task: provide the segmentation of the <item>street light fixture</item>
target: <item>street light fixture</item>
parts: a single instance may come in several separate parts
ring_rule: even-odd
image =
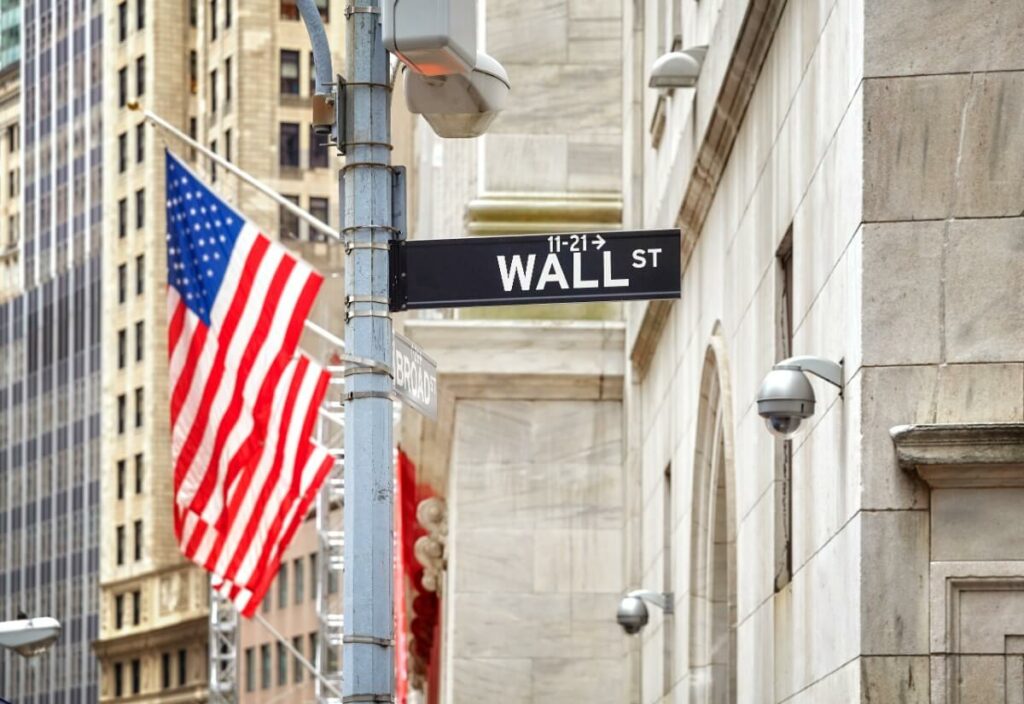
[[[40,617],[38,618],[0,622],[0,647],[7,648],[15,651],[24,657],[30,657],[40,654],[50,647],[60,635],[61,625],[58,620],[50,617]]]

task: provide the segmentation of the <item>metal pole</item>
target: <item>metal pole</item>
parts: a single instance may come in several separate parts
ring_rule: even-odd
[[[393,553],[392,379],[377,367],[354,369],[347,380],[345,411],[345,452],[343,689],[345,702],[392,702],[394,693],[393,640]],[[339,130],[346,153],[346,164],[341,171],[342,231],[346,239],[346,350],[353,355],[391,366],[392,323],[389,311],[389,242],[391,238],[390,91],[389,57],[382,44],[379,0],[361,0],[346,7],[345,77],[347,90],[343,128]]]

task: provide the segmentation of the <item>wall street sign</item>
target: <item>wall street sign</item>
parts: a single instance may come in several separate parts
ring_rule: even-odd
[[[391,310],[522,304],[675,298],[680,297],[680,230],[653,230],[649,231],[624,231],[404,241],[392,243]]]

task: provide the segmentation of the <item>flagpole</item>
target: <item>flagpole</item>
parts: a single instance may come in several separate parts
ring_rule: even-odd
[[[332,693],[341,699],[342,695],[333,683],[323,676],[317,668],[305,658],[303,654],[299,651],[275,628],[260,614],[256,613],[253,618],[266,628],[310,673],[320,681],[322,685],[332,692]]]
[[[337,240],[342,240],[341,233],[315,217],[281,195],[275,190],[215,152],[207,148],[184,132],[150,110],[142,108],[141,104],[136,101],[129,101],[126,106],[131,110],[142,112],[145,119],[183,141],[226,170],[238,177],[317,230]]]

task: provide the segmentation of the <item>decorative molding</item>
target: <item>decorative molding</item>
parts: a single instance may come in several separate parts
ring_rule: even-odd
[[[677,222],[682,232],[681,263],[684,274],[705,222],[772,41],[786,0],[750,0],[709,121],[699,148],[696,153]],[[639,334],[630,355],[638,380],[643,378],[654,355],[657,342],[666,325],[673,304],[672,300],[656,300],[646,304]]]
[[[899,465],[903,470],[913,472],[933,488],[968,487],[1024,487],[1024,423],[982,423],[978,424],[949,424],[905,425],[893,427],[890,431]]]
[[[447,563],[447,552],[446,548],[448,531],[447,507],[445,501],[437,496],[422,500],[418,505],[416,511],[416,520],[428,533],[420,537],[414,542],[414,556],[424,569],[422,580],[423,587],[428,591],[439,595],[443,594],[444,574]]]
[[[622,198],[620,193],[542,193],[496,192],[486,194],[469,202],[466,210],[467,232],[471,235],[497,235],[620,229],[622,220]]]

